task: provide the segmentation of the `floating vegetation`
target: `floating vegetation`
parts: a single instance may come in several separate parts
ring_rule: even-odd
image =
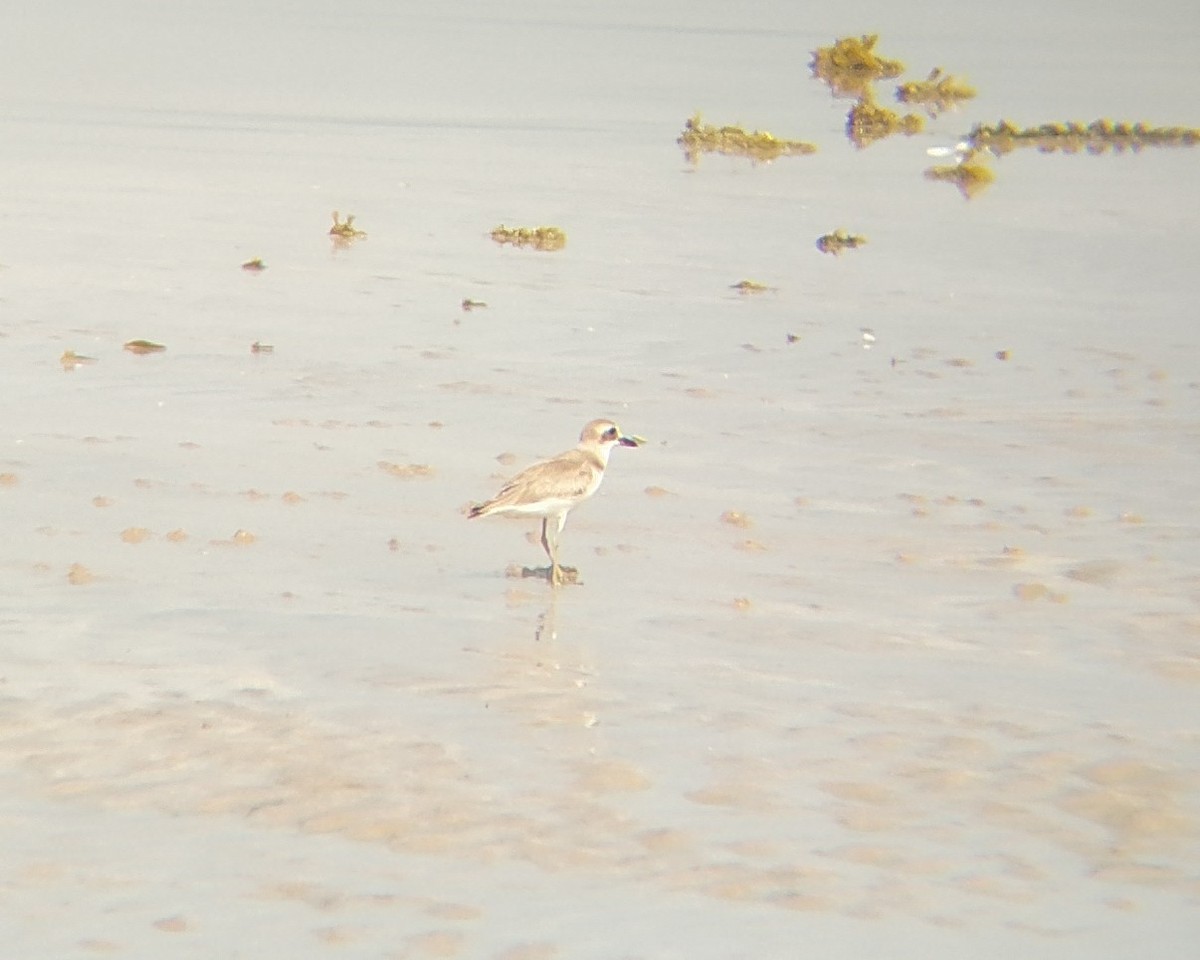
[[[973,199],[994,182],[995,174],[983,159],[978,151],[971,151],[961,157],[957,164],[939,165],[926,169],[924,176],[930,180],[953,183],[957,187],[965,199]]]
[[[846,135],[856,147],[862,149],[877,141],[898,133],[909,137],[924,130],[924,118],[914,114],[900,115],[893,111],[876,103],[872,95],[868,89],[850,111],[847,118]]]
[[[966,199],[971,199],[995,181],[995,174],[984,161],[987,152],[999,158],[1019,148],[1032,148],[1044,153],[1089,154],[1136,152],[1148,147],[1189,147],[1200,144],[1200,129],[1179,127],[1152,127],[1144,123],[1128,123],[1101,119],[1088,124],[1078,122],[1050,123],[1024,128],[1003,119],[995,125],[976,125],[958,146],[959,158],[957,164],[931,167],[925,171],[926,179],[954,183]],[[944,155],[952,151],[939,149],[928,151],[936,155]]]
[[[475,309],[485,308],[489,305],[486,302],[475,300],[468,298],[464,298],[461,302],[461,308],[463,312],[469,312]]]
[[[260,258],[256,258],[247,261],[241,264],[241,269],[250,272],[260,272],[266,269],[264,261]],[[336,213],[335,215],[335,224],[336,222]]]
[[[565,232],[554,226],[531,228],[508,228],[502,224],[492,230],[490,236],[493,241],[502,245],[509,244],[520,247],[530,247],[544,251],[556,251],[564,248],[567,241]]]
[[[1042,152],[1052,152],[1102,154],[1108,152],[1138,151],[1146,147],[1191,147],[1200,143],[1200,129],[1177,127],[1151,127],[1143,123],[1114,122],[1107,119],[1100,119],[1088,124],[1076,122],[1049,123],[1034,127],[1021,128],[1004,119],[992,126],[976,125],[966,137],[968,144],[975,149],[985,149],[999,157],[1019,148],[1035,148]]]
[[[764,284],[752,280],[746,279],[734,284],[732,284],[730,288],[743,295],[751,295],[763,293],[775,289]]]
[[[687,120],[683,132],[677,140],[688,162],[695,165],[703,153],[715,153],[748,158],[755,162],[769,163],[783,156],[797,156],[815,153],[817,149],[815,145],[803,141],[779,139],[767,131],[748,131],[736,126],[717,127],[703,123],[701,115],[697,113]]]
[[[940,113],[976,96],[976,89],[948,74],[944,74],[939,67],[934,67],[924,81],[915,81],[899,85],[896,92],[896,100],[903,103],[918,104],[924,106],[931,117]]]
[[[335,241],[349,243],[359,239],[365,239],[368,235],[363,231],[358,229],[353,226],[355,218],[353,214],[348,215],[344,222],[340,220],[339,211],[332,211],[333,224],[328,232]]]
[[[67,350],[60,356],[60,363],[65,372],[70,372],[82,365],[90,365],[98,362],[96,358],[76,354],[73,350]]]
[[[903,73],[905,68],[902,62],[879,57],[874,51],[879,35],[864,35],[860,37],[839,38],[832,46],[818,48],[813,54],[811,65],[813,76],[828,84],[835,97],[857,97],[866,92],[870,84],[875,81],[893,79]]]
[[[275,350],[273,345],[261,343],[260,341],[256,341],[251,344],[250,350],[252,354],[272,353]]]
[[[165,345],[143,339],[135,339],[129,341],[124,344],[124,349],[132,353],[140,355],[162,352],[166,350]]]
[[[864,245],[868,242],[866,237],[850,234],[843,229],[838,229],[833,232],[821,236],[816,242],[817,249],[824,253],[840,256],[843,251],[855,249]]]

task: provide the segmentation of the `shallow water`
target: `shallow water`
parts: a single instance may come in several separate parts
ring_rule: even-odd
[[[0,353],[10,410],[0,455],[0,497],[10,521],[0,556],[0,753],[9,775],[0,808],[0,928],[22,956],[791,957],[800,947],[831,957],[1181,956],[1195,939],[1200,858],[1199,341],[1190,306],[1199,220],[1195,150],[1104,157],[1015,154],[996,162],[997,182],[974,202],[923,178],[927,147],[951,145],[975,122],[1120,118],[1194,127],[1193,62],[1164,5],[1045,22],[1042,8],[949,18],[947,9],[805,13],[787,6],[472,6],[449,15],[350,2],[329,13],[215,4],[206,18],[114,1],[65,27],[33,12],[0,79],[21,92],[3,117]],[[980,87],[980,99],[915,136],[856,151],[841,136],[846,107],[808,77],[809,51],[839,35],[875,30],[915,77],[937,63]],[[568,520],[561,551],[584,585],[555,591],[504,571],[543,562],[530,522],[466,522],[461,512],[525,462],[560,450],[594,416],[612,416],[651,443],[615,453],[603,490]],[[764,166],[714,156],[689,169],[673,141],[693,111],[818,142],[820,153]],[[570,243],[556,255],[496,247],[486,234],[500,223],[562,226]],[[325,235],[330,210],[353,213],[369,237],[340,250]],[[837,259],[816,252],[815,238],[840,226],[871,242]],[[68,348],[99,361],[64,374],[57,359]],[[166,343],[161,355],[122,352],[133,337]],[[748,298],[729,286],[749,277],[774,289]]]

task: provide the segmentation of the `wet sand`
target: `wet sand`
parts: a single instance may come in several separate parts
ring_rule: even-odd
[[[992,189],[973,202],[921,177],[928,147],[950,145],[976,121],[1119,118],[1196,126],[1185,84],[1150,56],[1181,41],[1153,8],[1086,21],[1065,61],[1029,20],[902,22],[885,8],[815,24],[773,3],[733,23],[721,7],[555,13],[530,5],[442,17],[362,4],[284,21],[268,3],[231,27],[154,15],[138,23],[130,70],[104,70],[84,24],[23,70],[28,91],[4,117],[6,205],[0,235],[0,360],[9,408],[0,451],[0,501],[7,517],[0,598],[0,930],[21,957],[476,957],[1062,957],[1184,956],[1197,935],[1200,864],[1200,339],[1191,312],[1197,226],[1196,152],[1003,157]],[[918,76],[936,63],[975,82],[980,99],[919,135],[856,150],[843,139],[844,112],[804,67],[814,46],[869,29]],[[558,591],[505,570],[544,565],[533,521],[466,522],[463,511],[527,461],[561,450],[597,415],[651,442],[614,453],[604,488],[568,520],[560,552],[583,582]],[[764,166],[714,156],[689,169],[673,140],[693,111],[818,142],[820,153]],[[557,254],[500,247],[487,238],[496,224],[562,226],[569,244]],[[868,235],[869,245],[833,259],[814,240],[839,226]],[[369,235],[340,249],[325,235],[335,208]],[[132,13],[115,3],[96,6],[96,37]],[[84,87],[49,69],[78,61],[97,69]],[[1102,76],[1080,71],[1111,56],[1114,36],[1129,48]],[[121,350],[134,337],[167,345],[149,356]],[[31,44],[55,25],[36,16],[23,25]],[[730,288],[745,278],[773,288],[749,297]],[[66,349],[97,361],[63,372]],[[213,76],[214,48],[232,65]]]

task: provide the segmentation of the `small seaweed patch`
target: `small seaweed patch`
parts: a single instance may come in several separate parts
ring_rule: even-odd
[[[964,199],[971,199],[978,195],[994,182],[995,174],[983,159],[978,151],[970,151],[955,164],[939,165],[926,169],[924,176],[929,180],[952,183],[957,186]]]
[[[339,211],[332,211],[333,224],[327,233],[337,242],[349,243],[359,239],[367,238],[367,233],[354,227],[355,214],[347,214],[346,221],[341,221]]]
[[[976,96],[976,89],[948,74],[944,74],[940,67],[934,67],[924,81],[914,81],[898,85],[896,92],[897,102],[922,105],[930,116],[934,118],[938,114]]]
[[[266,269],[266,266],[264,262],[261,258],[254,258],[241,264],[241,269],[248,272],[260,272]]]
[[[816,248],[822,252],[838,256],[846,250],[856,249],[868,243],[867,238],[857,235],[853,235],[842,229],[838,229],[822,236],[816,241]]]
[[[876,103],[868,89],[850,111],[847,118],[846,133],[851,142],[860,149],[864,148],[877,141],[898,133],[909,137],[924,130],[924,119],[916,114],[901,115]]]
[[[129,352],[140,355],[162,352],[167,349],[165,345],[143,339],[136,339],[125,342],[124,349]]]
[[[729,287],[742,295],[752,295],[767,292],[775,288],[773,288],[753,280],[746,279],[734,284]]]
[[[566,232],[555,226],[509,228],[501,224],[491,231],[491,239],[498,244],[532,248],[543,251],[556,251],[564,248],[567,241]]]
[[[71,350],[66,350],[61,356],[59,361],[62,367],[65,372],[71,372],[79,366],[86,365],[91,365],[98,362],[96,358],[80,355]]]
[[[817,48],[810,65],[813,76],[825,82],[835,97],[859,97],[876,81],[894,79],[904,72],[905,67],[902,62],[881,57],[874,51],[879,35],[864,35],[860,37],[849,37],[837,39],[832,46]]]
[[[1061,152],[1067,154],[1085,152],[1090,154],[1119,153],[1129,150],[1135,152],[1147,147],[1191,147],[1200,143],[1200,129],[1179,127],[1152,127],[1144,123],[1115,122],[1107,119],[1100,119],[1088,124],[1077,122],[1049,123],[1023,129],[1005,119],[994,125],[976,125],[966,137],[967,144],[977,149],[985,149],[999,157],[1020,148],[1033,148],[1046,153]]]
[[[703,154],[711,153],[748,158],[755,162],[769,163],[783,156],[798,156],[816,153],[816,145],[804,141],[780,139],[769,132],[756,130],[749,132],[740,127],[726,126],[718,127],[703,123],[702,116],[698,113],[687,119],[683,132],[677,140],[688,163],[695,165]]]

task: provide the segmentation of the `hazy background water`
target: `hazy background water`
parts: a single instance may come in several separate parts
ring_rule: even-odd
[[[0,702],[4,769],[0,928],[22,956],[795,956],[1068,956],[1185,955],[1197,931],[1198,348],[1192,290],[1199,232],[1195,151],[1069,157],[1022,152],[996,162],[997,184],[974,202],[922,177],[929,147],[953,145],[974,122],[1128,119],[1195,127],[1194,11],[1184,5],[814,6],[779,4],[118,4],[22,10],[6,22],[0,173],[0,360],[5,393]],[[586,586],[561,592],[503,576],[506,565],[541,561],[523,523],[466,524],[459,512],[522,463],[570,445],[582,422],[606,414],[652,442],[616,455],[602,495],[570,519],[562,547]],[[874,32],[914,79],[936,64],[975,83],[980,97],[919,135],[854,150],[842,133],[847,108],[808,75],[811,50],[842,35]],[[764,166],[714,156],[689,169],[674,141],[692,112],[818,143],[820,153]],[[499,223],[562,226],[570,244],[557,255],[497,248],[486,235]],[[815,237],[840,226],[868,235],[870,245],[836,260],[815,251]],[[355,214],[368,239],[339,251],[325,235],[330,210]],[[167,343],[166,354],[135,358],[120,347],[135,336]],[[99,360],[67,375],[57,361],[65,348]],[[748,299],[729,287],[747,277],[776,288]],[[426,465],[429,475],[399,480],[385,465]],[[72,563],[96,579],[71,585]]]

